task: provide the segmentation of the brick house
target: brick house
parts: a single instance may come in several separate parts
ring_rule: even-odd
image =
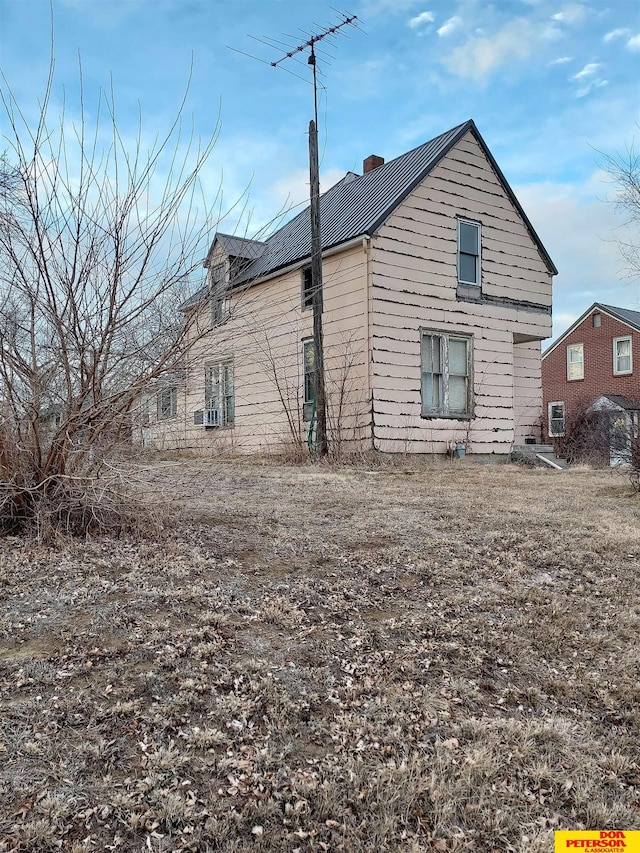
[[[615,400],[626,411],[637,410],[640,399],[640,312],[595,302],[542,356],[543,414],[543,428],[545,436],[556,443],[565,435],[565,427],[580,412],[593,409],[594,405],[604,397]]]

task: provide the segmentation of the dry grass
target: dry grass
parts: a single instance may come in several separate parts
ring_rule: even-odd
[[[370,851],[549,851],[555,828],[640,828],[640,714],[638,568],[640,561],[640,505],[622,479],[582,469],[562,473],[462,463],[348,468],[278,467],[270,461],[188,461],[148,469],[154,487],[187,496],[177,524],[152,540],[106,539],[45,547],[10,538],[0,541],[0,851]]]

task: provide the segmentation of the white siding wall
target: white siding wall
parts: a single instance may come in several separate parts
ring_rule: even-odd
[[[518,214],[473,136],[468,133],[381,227],[373,241],[370,290],[370,338],[375,447],[388,452],[443,452],[449,440],[465,440],[472,453],[507,453],[518,436],[528,434],[539,415],[541,396],[539,381],[539,340],[551,335],[551,315],[518,305],[523,301],[546,307],[551,305],[551,275]],[[421,418],[420,389],[420,327],[452,332],[473,334],[475,406],[473,421]],[[457,216],[482,223],[482,295],[504,301],[499,304],[466,302],[457,299]],[[514,350],[514,335],[533,340],[532,347]]]
[[[215,451],[238,452],[279,451],[291,445],[295,434],[305,441],[308,425],[302,422],[302,340],[312,336],[312,311],[301,309],[301,270],[297,269],[232,296],[230,316],[221,327],[208,332],[210,308],[206,300],[198,311],[190,348],[186,387],[179,397],[179,411],[174,421],[155,425],[154,440],[156,447],[210,448]],[[324,260],[324,331],[330,430],[334,440],[358,444],[371,436],[371,413],[366,352],[366,266],[363,248],[359,245]],[[208,429],[193,424],[193,412],[204,408],[204,376],[206,363],[233,357],[235,386],[235,424],[230,428]],[[338,435],[337,424],[338,417],[342,427]]]

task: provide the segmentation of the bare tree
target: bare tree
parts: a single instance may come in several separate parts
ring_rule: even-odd
[[[601,166],[611,179],[616,191],[613,201],[617,209],[626,219],[624,236],[614,238],[625,266],[624,272],[627,277],[636,278],[640,276],[640,155],[632,142],[624,153],[612,156],[601,154]]]
[[[74,117],[64,113],[53,117],[51,72],[36,126],[31,126],[8,86],[0,90],[7,147],[0,166],[0,525],[15,530],[48,515],[55,523],[80,532],[101,521],[95,506],[96,484],[107,472],[111,450],[127,435],[131,407],[146,385],[163,374],[180,369],[189,328],[178,308],[189,286],[190,277],[201,264],[212,227],[210,213],[218,199],[202,200],[199,176],[211,152],[217,131],[203,146],[183,125],[184,99],[169,130],[146,146],[141,125],[131,145],[119,129],[113,93],[101,93],[96,119],[89,124],[82,94]]]

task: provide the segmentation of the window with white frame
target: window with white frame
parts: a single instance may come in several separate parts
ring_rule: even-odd
[[[226,359],[221,361],[207,364],[205,368],[205,407],[202,421],[205,427],[222,427],[234,424],[235,411],[234,372],[232,359]]]
[[[312,270],[310,266],[309,266],[302,269],[301,276],[302,298],[302,308],[305,309],[312,308],[313,304],[313,289]]]
[[[214,327],[221,324],[228,314],[229,304],[227,294],[228,290],[227,285],[227,277],[225,264],[218,264],[211,268],[210,277],[210,287],[211,325]]]
[[[561,401],[548,403],[548,433],[550,437],[557,437],[564,436],[565,432],[565,404]]]
[[[613,338],[613,371],[614,375],[623,375],[632,373],[632,340],[631,336]]]
[[[458,219],[458,280],[461,284],[480,288],[481,284],[481,229],[479,223]]]
[[[313,339],[309,338],[302,341],[303,392],[303,421],[310,421],[316,395],[315,384],[315,351]]]
[[[157,420],[160,421],[170,419],[177,415],[177,388],[174,387],[160,389],[157,394]]]
[[[567,380],[571,381],[584,379],[584,347],[582,343],[567,345]]]
[[[421,413],[423,417],[447,417],[470,418],[473,406],[472,365],[472,337],[467,335],[449,334],[423,329],[421,333]]]

